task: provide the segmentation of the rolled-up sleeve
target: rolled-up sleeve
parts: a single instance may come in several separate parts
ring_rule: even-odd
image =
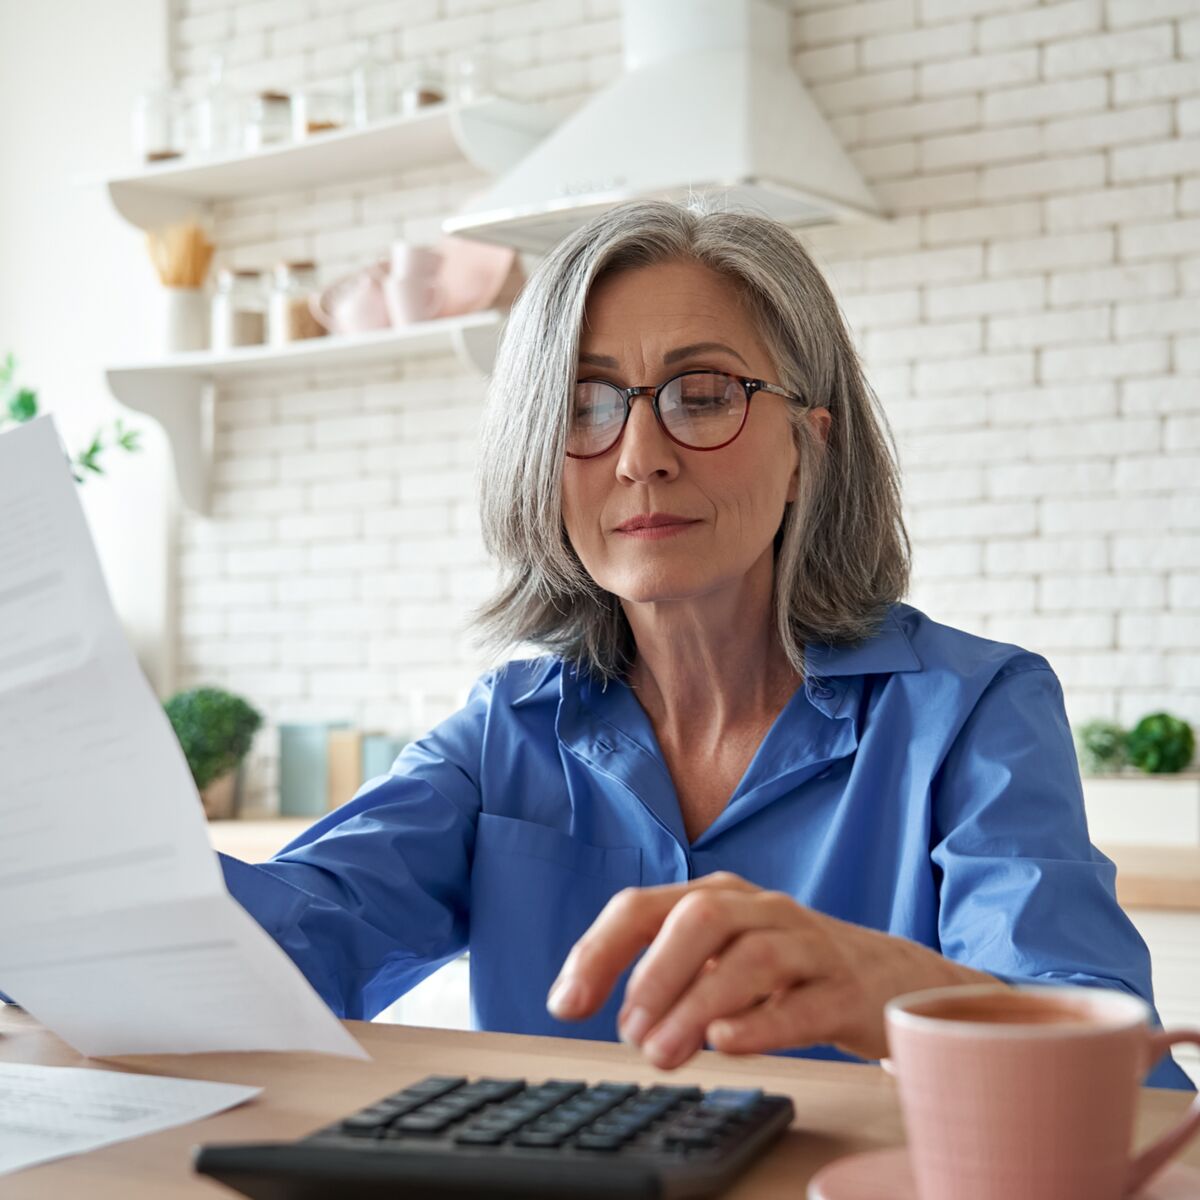
[[[479,762],[491,680],[478,682],[464,708],[401,753],[388,776],[369,781],[348,803],[323,817],[266,863],[251,865],[221,854],[220,858],[228,891],[287,953],[334,1012],[346,1018],[369,1019],[467,946],[470,872],[480,800]]]
[[[1098,986],[1130,992],[1153,1004],[1150,955],[1145,943],[1115,898],[1116,866],[1090,843],[1076,757],[1058,679],[1041,659],[1041,665],[1016,665],[993,678],[969,715],[935,779],[931,857],[940,875],[939,936],[945,956],[1010,982]],[[1148,1073],[1146,1085],[1195,1090],[1185,1074],[1168,1054]]]

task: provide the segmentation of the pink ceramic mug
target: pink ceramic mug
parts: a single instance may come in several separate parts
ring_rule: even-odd
[[[1200,1098],[1173,1130],[1134,1157],[1132,1143],[1138,1089],[1145,1074],[1173,1043],[1200,1043],[1200,1031],[1158,1031],[1150,1027],[1151,1010],[1144,1001],[1127,993],[1090,987],[1004,987],[985,984],[935,989],[896,997],[884,1007],[893,1075],[897,1077],[914,1178],[920,1200],[1121,1200],[1132,1196],[1200,1130]]]
[[[435,316],[442,302],[442,285],[439,275],[443,256],[434,248],[408,244],[397,240],[392,246],[390,271],[383,283],[384,297],[391,323],[395,328],[427,320]]]
[[[390,323],[384,292],[384,283],[387,273],[387,263],[381,261],[338,279],[320,292],[309,296],[309,305],[312,317],[331,334],[350,335],[386,328]]]

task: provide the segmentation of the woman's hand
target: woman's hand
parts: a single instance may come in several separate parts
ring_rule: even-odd
[[[827,1043],[864,1058],[877,1059],[888,1054],[882,1010],[887,1000],[906,992],[961,983],[999,982],[994,977],[966,968],[914,942],[836,919],[799,905],[785,893],[763,890],[731,873],[720,872],[683,884],[627,889],[615,895],[570,952],[550,993],[548,1008],[558,1019],[585,1019],[602,1005],[622,971],[643,948],[649,948],[631,974],[617,1022],[622,1040],[639,1046],[654,1065],[666,1070],[680,1066],[706,1045],[728,1053],[753,1053]]]

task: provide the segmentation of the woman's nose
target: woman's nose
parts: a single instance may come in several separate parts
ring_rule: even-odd
[[[650,396],[640,395],[633,398],[628,419],[621,439],[616,469],[618,478],[631,482],[642,482],[651,478],[666,479],[674,478],[678,473],[679,465],[678,448],[665,433],[657,421]]]

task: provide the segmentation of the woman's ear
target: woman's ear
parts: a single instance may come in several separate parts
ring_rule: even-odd
[[[827,444],[833,415],[827,407],[809,409],[805,415],[805,420],[809,422],[812,435],[823,449]],[[796,451],[797,461],[789,480],[786,498],[787,502],[794,502],[798,494],[800,465],[799,460],[799,450],[797,446]]]
[[[827,445],[832,419],[832,414],[828,407],[823,406],[810,409],[806,415],[806,419],[812,423],[814,433],[823,446]]]
[[[786,495],[786,502],[791,503],[795,501],[798,494],[799,477],[800,469],[798,461],[789,479]]]

